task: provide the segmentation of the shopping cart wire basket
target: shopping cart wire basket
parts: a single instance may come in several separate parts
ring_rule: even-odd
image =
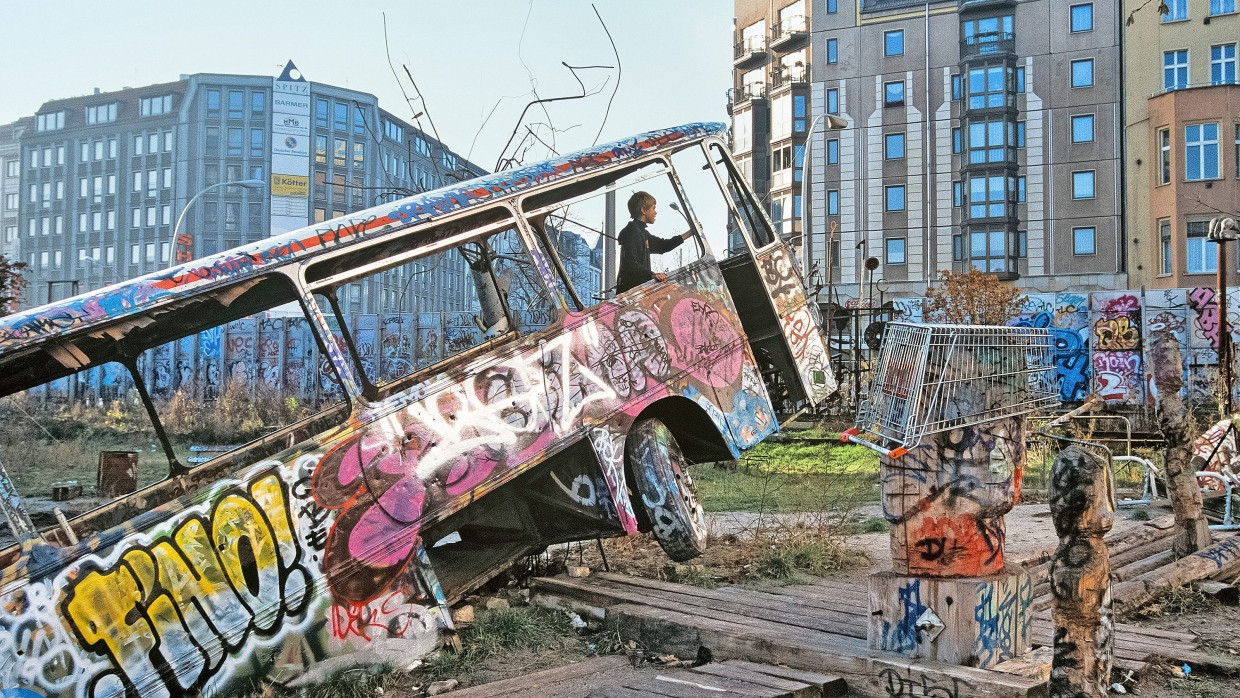
[[[894,322],[888,323],[868,393],[860,404],[855,427],[844,432],[841,440],[863,445],[896,459],[915,447],[928,435],[1029,413],[1059,404],[1050,333],[1047,329],[1020,327],[948,325]]]

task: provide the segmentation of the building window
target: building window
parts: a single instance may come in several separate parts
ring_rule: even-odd
[[[1074,255],[1092,255],[1096,253],[1096,231],[1094,227],[1075,227],[1073,230],[1073,251]]]
[[[1093,59],[1071,60],[1071,86],[1074,88],[1089,87],[1094,84],[1094,63]]]
[[[833,38],[826,41],[826,59],[828,64],[834,64],[838,62],[838,40]]]
[[[905,133],[885,134],[885,157],[888,159],[900,159],[905,157]]]
[[[885,240],[886,252],[886,265],[902,265],[906,263],[905,247],[906,243],[905,238],[893,238]]]
[[[233,119],[239,119],[244,117],[244,92],[239,90],[230,90],[228,93],[228,118]]]
[[[220,131],[219,127],[209,126],[205,130],[205,154],[209,156],[218,156],[220,148]],[[141,141],[140,137],[136,140]]]
[[[1018,93],[1023,93],[1026,91],[1025,82],[1025,67],[1017,67],[1015,70],[1015,91]]]
[[[1166,4],[1168,8],[1168,12],[1162,16],[1162,22],[1168,22],[1186,20],[1188,17],[1188,0],[1167,0]]]
[[[1019,121],[1015,123],[1015,146],[1018,148],[1024,148],[1026,145],[1026,125],[1024,121]]]
[[[325,164],[327,160],[327,140],[326,136],[319,135],[315,137],[315,163]]]
[[[1188,87],[1188,50],[1164,51],[1164,90],[1182,89]]]
[[[1235,0],[1210,0],[1209,9],[1211,15],[1228,14],[1235,12]]]
[[[1001,175],[992,176],[975,176],[969,178],[969,218],[996,218],[1005,216],[1005,177]]]
[[[1160,145],[1160,172],[1159,174],[1160,184],[1168,184],[1171,180],[1171,154],[1170,133],[1170,129],[1158,129],[1158,141]]]
[[[101,140],[94,142],[94,160],[102,160],[104,155],[104,142]]]
[[[971,264],[980,270],[992,272],[1005,271],[1006,267],[1006,231],[998,230],[996,231],[975,231],[970,233],[969,254]]]
[[[838,89],[833,88],[827,90],[826,93],[827,113],[837,115],[840,113]]]
[[[953,153],[958,154],[962,153],[962,132],[961,128],[953,128],[952,131]]]
[[[415,136],[414,147],[415,151],[424,156],[429,158],[431,155],[431,149],[429,144],[425,139],[420,136]]]
[[[1070,28],[1071,32],[1080,32],[1091,31],[1093,28],[1093,3],[1085,3],[1070,6]]]
[[[1159,262],[1161,275],[1171,275],[1173,272],[1172,253],[1172,239],[1170,226],[1170,222],[1167,218],[1158,222],[1159,233],[1160,257]]]
[[[140,116],[144,117],[149,116],[165,114],[171,111],[172,95],[163,95],[165,96],[145,98],[140,100]],[[217,102],[216,107],[218,110],[218,92],[216,92],[216,98]]]
[[[839,164],[839,139],[829,139],[827,142],[827,164]]]
[[[345,139],[339,138],[334,139],[333,160],[333,164],[337,167],[345,167],[347,164],[347,143]]]
[[[241,157],[243,148],[242,143],[243,136],[241,128],[228,128],[228,143],[227,156]]]
[[[328,125],[328,117],[329,105],[327,101],[323,99],[315,99],[315,122],[317,127],[326,128]]]
[[[886,211],[893,212],[905,210],[905,185],[886,186]]]
[[[356,169],[364,169],[365,154],[364,156],[365,148],[364,143],[359,142],[354,143],[353,152],[353,167]]]
[[[951,82],[952,100],[958,100],[962,99],[962,93],[963,89],[962,84],[962,77],[958,74],[951,75]]]
[[[1236,43],[1211,46],[1211,85],[1236,84]]]
[[[958,208],[963,206],[963,183],[960,181],[953,181],[953,206]]]
[[[1072,173],[1072,195],[1074,199],[1092,199],[1095,195],[1095,172],[1091,170],[1089,171],[1077,171]]]
[[[1240,178],[1240,122],[1235,125],[1235,157],[1236,177]]]
[[[262,157],[264,153],[263,144],[264,146],[264,129],[252,128],[250,142],[250,157]]]
[[[1207,239],[1208,221],[1195,221],[1187,223],[1187,241],[1186,252],[1188,273],[1212,273],[1217,272],[1217,243],[1212,242]]]
[[[828,215],[839,215],[839,190],[829,190],[827,193],[827,211]]]
[[[975,68],[969,70],[968,77],[969,109],[979,109],[1004,106],[1008,100],[1005,87],[1005,68],[1001,66]]]
[[[904,54],[904,30],[884,31],[884,56],[895,56]]]
[[[211,89],[207,91],[207,110],[210,112],[218,112],[220,109],[220,98],[221,94],[219,89]]]
[[[334,116],[333,123],[333,129],[341,131],[347,130],[348,124],[348,104],[337,102],[334,106],[333,112]]]
[[[905,85],[903,81],[885,82],[884,89],[884,106],[889,107],[902,106],[904,103],[904,89]]]
[[[1191,125],[1185,127],[1186,180],[1191,181],[1219,178],[1219,154],[1218,123],[1213,123]]]
[[[18,177],[20,172],[20,167],[18,159],[13,159],[6,161],[5,166],[6,176],[11,177]]]
[[[1004,139],[1005,121],[990,121],[990,122],[969,123],[969,162],[973,164],[988,162],[1001,162],[1005,160],[1005,144]]]
[[[265,93],[260,91],[256,91],[251,94],[251,112],[256,115],[262,114],[265,110]]]
[[[394,141],[399,143],[403,143],[403,128],[399,125],[392,121],[384,118],[382,121],[385,136]]]
[[[827,0],[827,13],[835,13],[838,11],[838,7],[837,0]]]
[[[1075,143],[1092,142],[1094,139],[1094,115],[1074,115],[1072,118],[1072,141]]]
[[[60,111],[37,115],[36,120],[36,130],[41,132],[44,131],[59,130],[64,128],[64,121],[65,111]]]

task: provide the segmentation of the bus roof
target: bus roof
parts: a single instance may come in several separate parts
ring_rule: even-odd
[[[578,175],[724,132],[727,126],[720,123],[695,123],[653,131],[534,164],[483,176],[363,210],[339,218],[278,235],[66,299],[0,318],[0,357],[45,340],[76,333],[157,307],[163,302],[185,297],[184,292],[224,285],[330,249],[373,238],[382,233],[418,226],[459,211],[481,206]]]

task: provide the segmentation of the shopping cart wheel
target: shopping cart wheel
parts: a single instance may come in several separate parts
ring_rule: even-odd
[[[684,561],[698,556],[704,551],[707,531],[703,511],[681,450],[671,431],[658,419],[648,418],[639,421],[633,426],[626,441],[626,454],[636,491],[640,495],[641,507],[656,539],[669,557],[676,561]]]

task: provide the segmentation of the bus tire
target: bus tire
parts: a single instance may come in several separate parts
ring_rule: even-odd
[[[676,561],[684,561],[699,556],[705,549],[707,530],[703,511],[683,454],[674,436],[665,424],[656,418],[647,418],[639,421],[633,426],[626,441],[626,454],[642,510],[651,526],[653,535],[670,558]]]

